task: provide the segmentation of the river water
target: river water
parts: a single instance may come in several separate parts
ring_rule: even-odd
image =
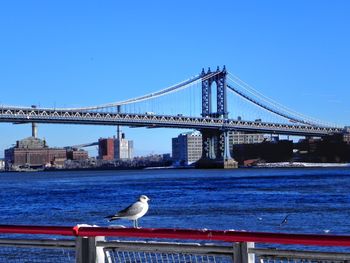
[[[214,229],[229,229],[255,231],[310,233],[350,234],[350,195],[349,191],[350,181],[350,169],[248,169],[226,170],[176,170],[172,169],[156,170],[100,171],[78,171],[23,173],[0,173],[0,220],[1,224],[61,225],[70,226],[83,223],[109,226],[104,217],[111,214],[135,201],[139,195],[144,194],[151,198],[149,211],[138,223],[143,227]],[[132,221],[120,220],[112,223],[132,226]],[[287,224],[279,225],[286,215],[289,215]]]

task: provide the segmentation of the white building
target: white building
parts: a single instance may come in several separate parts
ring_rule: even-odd
[[[128,140],[125,138],[125,134],[118,131],[118,135],[116,139],[114,141],[114,159],[117,160],[129,160],[133,159],[133,142],[132,140]]]

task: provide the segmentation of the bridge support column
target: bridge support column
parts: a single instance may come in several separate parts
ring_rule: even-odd
[[[215,169],[228,169],[237,168],[238,164],[231,156],[229,146],[229,141],[228,132],[226,131],[210,129],[201,129],[202,137],[202,155],[201,159],[196,162],[196,168],[201,168],[208,169],[212,168]]]

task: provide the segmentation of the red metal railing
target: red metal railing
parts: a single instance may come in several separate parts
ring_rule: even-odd
[[[77,235],[75,231],[74,232],[74,227],[56,226],[39,226],[19,225],[0,225],[0,233],[21,234],[35,234],[54,235],[75,236]]]
[[[306,245],[329,246],[350,246],[350,236],[338,235],[325,235],[303,234],[272,233],[264,232],[227,231],[211,230],[172,229],[126,228],[96,227],[82,227],[76,226],[72,227],[58,226],[36,226],[0,225],[0,233],[25,234],[33,234],[56,235],[89,237],[104,236],[124,237],[147,238],[153,238],[170,239],[219,241],[230,242],[251,242],[268,243],[289,244]]]

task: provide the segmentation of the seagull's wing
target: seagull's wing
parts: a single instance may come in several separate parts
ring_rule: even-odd
[[[122,210],[118,212],[115,216],[118,217],[127,217],[136,215],[142,211],[144,206],[144,204],[138,201],[139,202],[137,202]]]

